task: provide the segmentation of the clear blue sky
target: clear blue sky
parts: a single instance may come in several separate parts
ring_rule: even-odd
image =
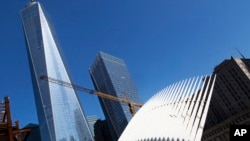
[[[224,60],[232,56],[236,57],[240,57],[235,48],[238,48],[248,59],[250,55],[250,0],[244,0],[239,1],[231,0],[138,0],[76,0],[72,1],[54,0],[41,0],[41,2],[49,14],[55,27],[59,39],[74,83],[89,88],[93,88],[92,82],[88,73],[88,69],[99,51],[103,51],[110,54],[118,57],[124,59],[143,100],[145,102],[155,93],[165,87],[177,81],[194,76],[212,73],[214,67]],[[24,7],[28,0],[7,0],[1,1],[0,10],[0,17],[1,21],[0,26],[0,72],[1,76],[0,87],[0,99],[7,95],[10,96],[13,120],[20,120],[21,126],[23,126],[30,122],[37,123],[37,119],[35,107],[31,80],[20,14],[20,10]],[[87,115],[96,115],[103,119],[102,111],[96,97],[79,92],[79,95],[85,111]]]

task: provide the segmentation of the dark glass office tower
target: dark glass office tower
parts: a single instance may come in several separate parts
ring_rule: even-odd
[[[133,82],[129,73],[126,65],[123,60],[105,53],[103,52],[99,52],[94,62],[89,71],[94,85],[96,90],[118,97],[126,99],[127,96],[132,102],[142,103],[141,98],[140,100],[139,94]],[[103,110],[105,116],[108,123],[109,129],[112,135],[114,140],[117,140],[121,134],[132,117],[129,108],[127,104],[110,100],[105,99],[98,97]]]
[[[37,112],[40,128],[41,133],[42,141],[91,141],[93,140],[84,114],[75,91],[73,89],[69,88],[56,84],[46,81],[39,79],[43,75],[65,81],[71,82],[71,80],[66,69],[62,58],[60,54],[59,45],[55,39],[55,35],[45,13],[43,8],[39,2],[30,1],[26,6],[21,12],[22,19],[24,32],[26,41],[28,58],[29,62],[35,97],[36,106]]]

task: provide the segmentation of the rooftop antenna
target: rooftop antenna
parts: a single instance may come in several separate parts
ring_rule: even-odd
[[[243,59],[245,59],[244,55],[237,49],[239,48],[236,48],[237,52],[240,54]]]

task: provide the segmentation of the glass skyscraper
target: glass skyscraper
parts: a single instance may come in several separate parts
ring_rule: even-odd
[[[139,94],[133,82],[129,73],[126,65],[123,60],[103,52],[99,52],[96,58],[89,71],[94,85],[96,90],[118,97],[126,99],[128,97],[132,101],[138,103],[142,103],[141,98],[140,100]],[[128,104],[120,102],[110,100],[98,97],[108,124],[108,126],[114,140],[117,140],[122,133],[128,123],[132,117],[132,115],[130,112]]]
[[[44,75],[50,77],[69,82],[71,82],[71,80],[66,69],[62,58],[60,54],[59,45],[55,38],[55,34],[52,27],[51,23],[48,22],[47,16],[41,4],[38,2],[30,1],[26,6],[21,12],[22,19],[24,32],[26,41],[28,58],[29,62],[35,97],[35,101],[40,128],[41,133],[42,141],[91,141],[93,140],[84,114],[75,91],[74,89],[69,88],[40,79],[40,77]]]

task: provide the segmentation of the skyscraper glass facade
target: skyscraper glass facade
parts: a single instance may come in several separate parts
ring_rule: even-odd
[[[69,82],[71,82],[70,78],[66,69],[62,58],[60,54],[59,45],[55,39],[55,35],[52,27],[48,20],[43,8],[39,2],[29,2],[26,6],[21,12],[22,19],[24,32],[26,41],[28,58],[29,62],[35,97],[37,112],[40,128],[41,133],[42,141],[91,141],[93,140],[84,114],[75,91],[74,89],[68,88],[57,84],[51,83],[47,81],[41,80],[40,77],[44,75],[50,77]]]
[[[138,103],[142,103],[141,98],[140,100],[139,94],[133,82],[129,73],[126,65],[123,60],[103,52],[99,52],[93,64],[90,69],[90,74],[94,85],[96,90],[118,97],[126,99],[127,96],[131,101]],[[113,134],[113,139],[117,140],[121,134],[132,117],[128,105],[125,103],[118,102],[101,98],[99,98],[104,114],[108,123],[109,128]]]

